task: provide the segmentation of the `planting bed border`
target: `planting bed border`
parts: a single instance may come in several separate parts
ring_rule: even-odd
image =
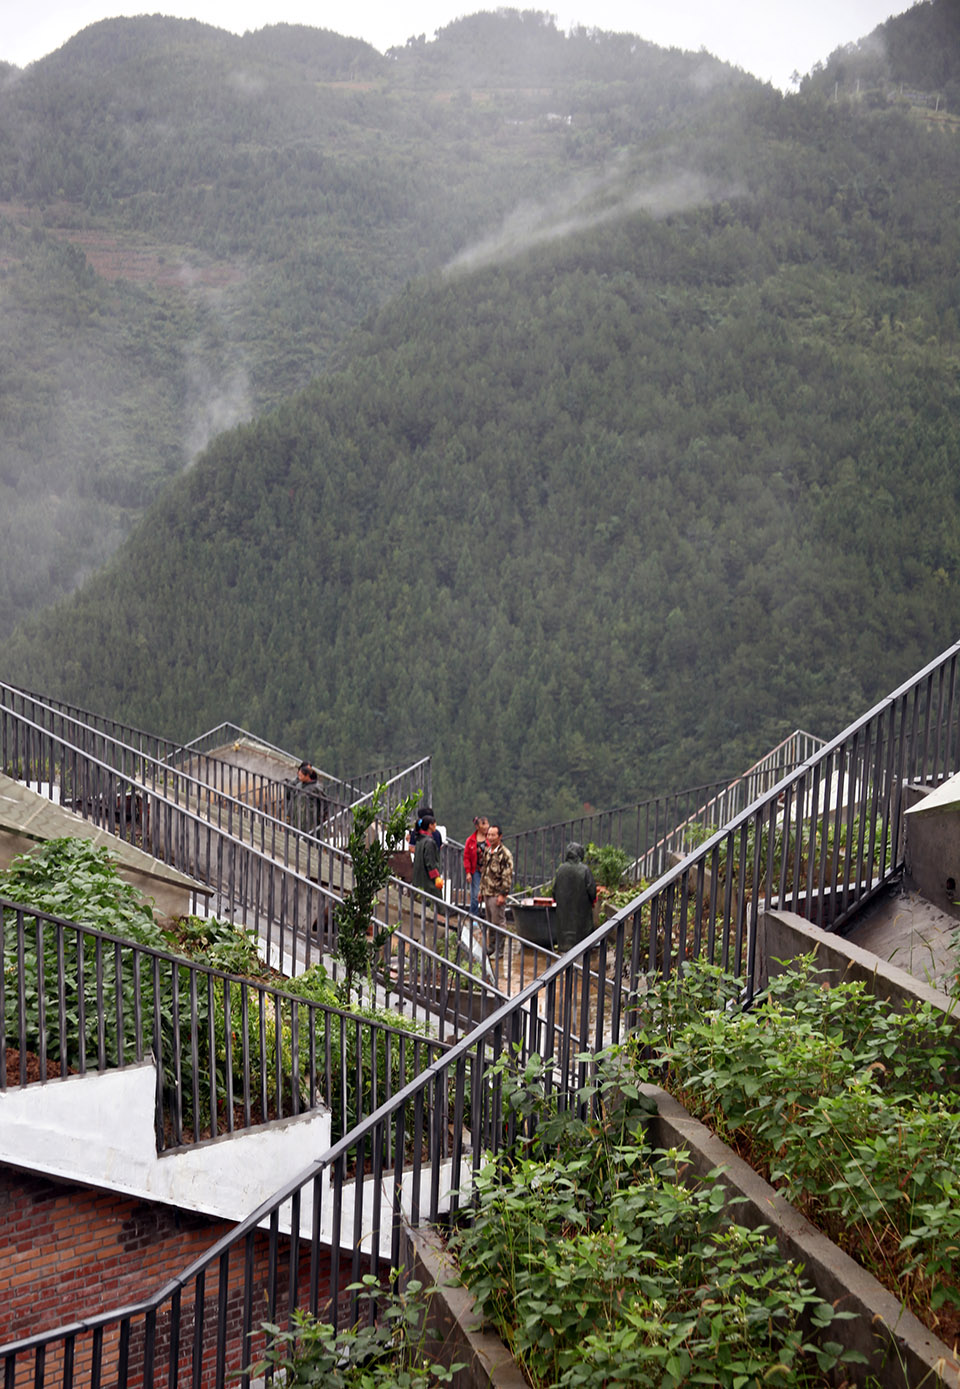
[[[651,1123],[650,1140],[655,1148],[684,1148],[695,1171],[701,1176],[722,1167],[719,1179],[731,1196],[745,1198],[730,1211],[732,1220],[747,1227],[766,1226],[785,1258],[804,1265],[804,1274],[823,1299],[840,1310],[855,1312],[855,1318],[832,1323],[829,1337],[867,1356],[868,1365],[847,1368],[846,1375],[860,1379],[869,1372],[887,1389],[917,1389],[922,1384],[960,1386],[960,1360],[864,1268],[837,1247],[706,1126],[690,1116],[680,1103],[659,1087],[644,1084],[640,1090],[656,1099],[659,1114]]]
[[[815,954],[818,971],[824,983],[831,985],[852,980],[862,981],[875,996],[886,1001],[897,1011],[907,1002],[919,1004],[928,1003],[953,1020],[960,1040],[960,1013],[956,999],[838,934],[825,931],[793,912],[769,909],[761,914],[759,922],[756,985],[758,991],[765,988],[770,978],[779,975],[799,956]]]
[[[717,1167],[732,1200],[731,1219],[747,1227],[766,1226],[785,1258],[804,1265],[805,1276],[824,1300],[856,1316],[831,1325],[830,1337],[864,1354],[869,1364],[846,1369],[847,1377],[862,1380],[869,1373],[886,1389],[917,1389],[941,1385],[960,1389],[960,1359],[854,1259],[841,1251],[729,1147],[660,1087],[644,1084],[641,1091],[655,1099],[659,1114],[649,1122],[652,1147],[685,1149],[692,1169],[702,1178]],[[485,1332],[471,1293],[455,1283],[455,1262],[435,1230],[404,1229],[403,1263],[406,1274],[440,1290],[431,1304],[430,1320],[443,1337],[433,1358],[444,1363],[467,1362],[454,1379],[455,1389],[529,1389],[524,1375],[496,1334]],[[766,910],[760,919],[758,989],[799,955],[814,952],[825,984],[853,978],[863,980],[870,990],[898,1009],[908,1000],[929,1003],[955,1019],[960,1038],[960,1018],[955,1000],[865,950],[789,912]]]
[[[832,1323],[830,1337],[867,1357],[867,1366],[847,1367],[846,1377],[861,1380],[870,1373],[884,1389],[909,1389],[940,1385],[960,1389],[960,1359],[854,1259],[841,1251],[721,1140],[660,1087],[645,1084],[640,1089],[656,1101],[659,1114],[650,1120],[649,1139],[654,1148],[681,1148],[689,1154],[689,1164],[699,1177],[721,1168],[719,1179],[737,1204],[730,1206],[731,1221],[752,1228],[765,1225],[786,1258],[804,1266],[804,1275],[824,1300],[856,1316]],[[405,1274],[441,1289],[432,1301],[429,1320],[442,1335],[442,1348],[430,1352],[439,1363],[467,1362],[454,1379],[455,1389],[528,1389],[526,1378],[498,1337],[484,1330],[470,1291],[455,1284],[455,1262],[435,1230],[405,1228],[402,1257]]]

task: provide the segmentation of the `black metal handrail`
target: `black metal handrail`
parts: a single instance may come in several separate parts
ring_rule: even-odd
[[[102,731],[88,729],[81,720],[35,697],[0,684],[14,703],[0,702],[2,764],[20,775],[33,772],[40,788],[74,797],[81,813],[135,843],[138,826],[142,838],[143,808],[135,803],[147,787],[153,795],[187,809],[196,803],[202,819],[232,840],[238,838],[305,878],[330,887],[320,914],[332,929],[332,904],[353,881],[348,852],[274,817],[261,805],[244,804],[224,783],[215,781],[217,767],[199,767],[200,777],[180,770]],[[468,911],[423,893],[400,878],[389,879],[377,921],[378,927],[416,920],[420,931],[430,936],[433,950],[452,936],[464,943],[465,955],[455,961],[467,967],[474,956],[480,962],[482,978],[511,993],[534,977],[554,954],[541,948],[525,946],[514,934],[471,917]],[[124,780],[123,804],[115,818],[104,805],[99,779],[103,765],[114,768]],[[59,758],[29,754],[29,739],[39,732],[56,739]],[[291,894],[273,893],[280,915],[278,965],[283,968],[283,918],[289,901],[297,902],[296,888]],[[95,791],[89,794],[77,779],[83,774],[87,756],[92,757]],[[200,864],[187,869],[210,881]],[[305,942],[310,963],[312,936]],[[86,743],[92,736],[94,752]]]
[[[283,1321],[298,1306],[336,1319],[342,1248],[352,1251],[348,1275],[355,1279],[363,1263],[377,1275],[386,1261],[398,1265],[401,1221],[419,1224],[469,1206],[471,1177],[485,1153],[511,1140],[514,1119],[503,1111],[496,1060],[507,1050],[520,1062],[538,1052],[560,1103],[570,1102],[590,1072],[590,1054],[625,1035],[635,1020],[649,972],[670,973],[694,955],[722,964],[741,978],[746,1001],[755,992],[759,918],[767,907],[788,908],[834,929],[903,867],[900,837],[902,786],[907,779],[933,783],[955,770],[958,752],[957,643],[745,809],[450,1050],[203,1256],[149,1300],[1,1348],[10,1383],[21,1366],[33,1368],[35,1384],[72,1383],[75,1364],[109,1369],[121,1389],[131,1382],[128,1351],[136,1343],[145,1382],[224,1384],[229,1371],[250,1362],[263,1342],[257,1319]],[[217,1295],[241,1265],[242,1322],[234,1334],[217,1314]],[[269,1278],[254,1268],[253,1241],[264,1222],[269,1229]],[[332,1307],[320,1304],[320,1270],[327,1263]],[[179,1334],[185,1303],[193,1309],[191,1343]],[[300,1232],[310,1241],[307,1271],[301,1281]],[[281,1250],[280,1216],[289,1221],[290,1237]],[[285,1299],[276,1294],[280,1265],[285,1269]]]
[[[0,681],[0,688],[15,704],[18,700],[32,707],[38,717],[41,712],[66,719],[88,737],[97,736],[124,750],[124,755],[137,754],[157,767],[154,777],[185,763],[195,769],[191,777],[226,797],[269,812],[273,818],[284,820],[285,794],[297,788],[294,783],[263,773],[256,773],[212,754],[225,742],[243,740],[274,755],[295,761],[292,755],[232,723],[224,723],[184,744],[69,704]],[[367,797],[380,781],[396,785],[398,797],[418,788],[429,802],[431,760],[429,756],[409,765],[392,766],[379,772],[368,772],[352,781],[322,771],[323,792],[332,816],[340,815]]]
[[[82,816],[111,834],[151,852],[158,859],[199,880],[216,885],[216,892],[200,909],[238,921],[258,934],[270,963],[290,976],[320,961],[333,950],[336,892],[282,860],[276,839],[262,846],[239,840],[226,829],[77,748],[5,706],[0,706],[0,760],[4,767],[44,770],[43,784],[76,791]],[[502,997],[482,969],[482,949],[477,962],[471,942],[447,927],[446,912],[418,907],[407,885],[397,884],[399,889],[375,923],[391,931],[376,973],[383,1002],[406,1015],[434,1022],[442,1038],[459,1035],[475,1023],[478,996],[489,994],[491,1007]],[[423,939],[415,939],[402,928],[416,923]],[[392,906],[400,913],[391,921],[385,918]],[[284,826],[273,827],[282,837],[290,832]]]
[[[597,811],[517,833],[512,839],[518,881],[532,887],[549,882],[555,874],[569,842],[611,844],[629,854],[634,879],[654,879],[669,865],[669,855],[689,852],[699,831],[724,825],[737,812],[824,745],[824,740],[797,729],[743,774],[623,806]]]
[[[19,1053],[16,1073],[21,1087],[30,1083],[29,1058],[35,1058],[42,1079],[116,1070],[153,1056],[158,1072],[156,1123],[158,1151],[327,1106],[334,1134],[343,1135],[447,1048],[444,1042],[326,1003],[304,998],[268,981],[237,975],[0,897],[0,1092],[8,1087],[7,1060],[12,1048]]]
[[[620,807],[588,812],[581,816],[523,831],[511,837],[517,881],[529,887],[545,884],[554,877],[569,842],[611,844],[622,849],[635,861],[643,856],[698,807],[729,784],[729,778]]]

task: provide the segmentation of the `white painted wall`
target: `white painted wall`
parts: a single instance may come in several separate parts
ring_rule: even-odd
[[[291,1178],[306,1168],[330,1146],[329,1111],[320,1110],[169,1153],[157,1155],[154,1122],[156,1075],[153,1061],[119,1070],[55,1080],[0,1093],[0,1161],[21,1168],[234,1221],[241,1220]]]
[[[326,1109],[157,1155],[154,1123],[156,1072],[152,1060],[120,1070],[69,1077],[0,1092],[0,1163],[236,1222],[245,1218],[292,1179],[305,1172],[330,1146],[331,1120]],[[381,1185],[381,1253],[389,1258],[391,1239],[389,1214],[393,1196],[393,1172],[386,1173]],[[344,1187],[341,1217],[341,1248],[352,1249],[356,1244],[353,1186]],[[370,1252],[375,1186],[369,1181],[365,1183],[359,1229],[359,1246]],[[321,1181],[321,1241],[331,1242],[333,1214],[327,1173]],[[312,1183],[302,1192],[300,1228],[303,1238],[312,1237]],[[444,1162],[438,1177],[441,1208],[446,1205],[453,1184],[451,1164]],[[408,1171],[402,1178],[401,1203],[405,1212],[411,1211],[413,1179]],[[430,1187],[429,1168],[421,1169],[421,1208],[425,1213]],[[472,1179],[469,1156],[461,1163],[460,1186],[466,1192]],[[279,1229],[290,1232],[292,1211],[289,1203],[280,1211]]]

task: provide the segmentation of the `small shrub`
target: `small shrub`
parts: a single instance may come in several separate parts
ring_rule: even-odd
[[[264,977],[269,973],[259,955],[257,932],[211,917],[187,916],[179,919],[176,930],[179,952],[226,973],[238,974],[253,978]]]
[[[412,1279],[401,1292],[395,1285],[387,1292],[371,1274],[348,1290],[358,1292],[364,1313],[352,1328],[339,1331],[299,1310],[294,1312],[289,1330],[267,1322],[262,1327],[269,1340],[263,1359],[246,1371],[253,1376],[278,1372],[278,1381],[289,1389],[312,1386],[316,1389],[428,1389],[452,1382],[456,1372],[465,1367],[460,1362],[448,1367],[434,1361],[428,1353],[428,1342],[437,1335],[425,1326],[425,1314],[435,1289],[425,1289],[422,1284]],[[367,1312],[375,1306],[377,1319],[371,1324]]]
[[[336,939],[333,955],[344,966],[344,978],[338,989],[341,1006],[349,1005],[354,990],[365,977],[372,996],[372,970],[376,956],[396,928],[373,929],[373,912],[378,897],[388,882],[391,871],[391,857],[404,842],[407,824],[422,793],[418,792],[399,802],[380,825],[380,819],[386,788],[379,783],[368,800],[353,809],[348,848],[351,857],[353,886],[333,908]]]
[[[620,887],[631,861],[630,856],[625,850],[610,844],[599,846],[592,842],[586,846],[585,861],[592,871],[597,882],[609,892],[616,892]]]

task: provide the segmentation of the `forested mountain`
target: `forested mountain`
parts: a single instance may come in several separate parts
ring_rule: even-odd
[[[955,114],[960,110],[960,2],[956,0],[923,0],[904,13],[882,23],[870,34],[837,50],[804,79],[800,90],[836,94],[843,93],[880,104],[892,101],[926,101],[936,110],[939,106]]]
[[[219,429],[253,416],[310,382],[345,334],[413,277],[438,268],[525,205],[564,194],[572,179],[597,180],[621,148],[681,124],[709,100],[711,82],[747,83],[709,57],[668,53],[626,37],[583,32],[565,37],[543,13],[513,11],[456,22],[429,44],[415,40],[389,55],[327,31],[280,25],[238,37],[199,23],[156,16],[102,21],[24,71],[0,70],[0,634],[9,631],[18,614],[62,595],[106,557],[140,511]]]
[[[455,827],[483,807],[513,827],[739,770],[796,725],[827,736],[955,637],[960,613],[960,228],[955,215],[960,139],[914,111],[747,86],[718,88],[648,139],[623,137],[603,176],[572,185],[563,213],[547,199],[446,272],[413,280],[342,344],[334,367],[275,411],[216,438],[191,471],[167,490],[110,565],[69,602],[33,621],[6,646],[10,675],[179,736],[230,717],[343,773],[432,749],[438,810]]]

